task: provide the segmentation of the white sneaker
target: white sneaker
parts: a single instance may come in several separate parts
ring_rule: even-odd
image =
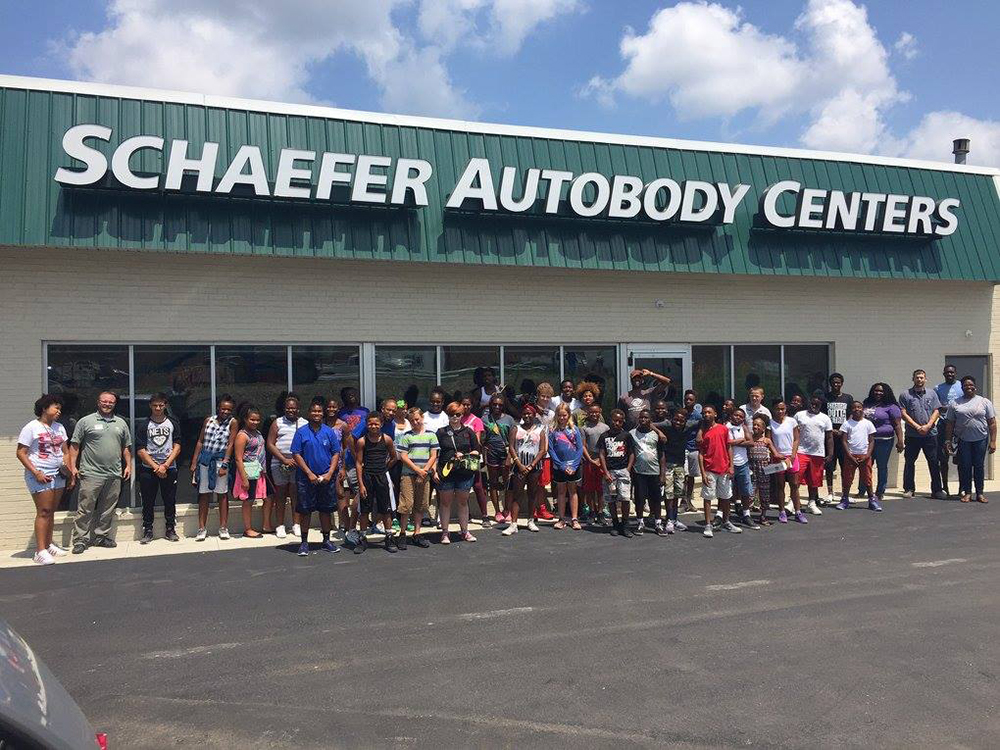
[[[33,558],[33,562],[40,565],[50,565],[56,563],[55,557],[46,550],[37,551]]]
[[[734,524],[729,520],[725,520],[722,524],[722,529],[728,532],[733,533],[742,533],[742,529]]]
[[[784,507],[785,511],[790,514],[794,514],[794,508],[793,504],[791,500],[787,500]]]
[[[537,524],[534,519],[530,519],[527,526],[528,530],[532,532],[538,532],[539,528]]]
[[[219,540],[230,540],[230,533],[227,527],[220,527],[218,534]]]
[[[63,556],[67,554],[67,550],[53,543],[54,544],[50,544],[46,551],[54,557]]]
[[[823,511],[817,505],[816,501],[810,501],[807,505],[807,509],[810,514],[817,515],[822,515]]]
[[[674,527],[677,532],[686,532],[687,528],[686,524],[685,524],[679,520],[674,520]]]
[[[512,536],[518,532],[518,525],[512,522],[500,533],[504,536]]]
[[[675,533],[675,522],[672,520],[668,520],[665,526],[666,531],[669,535]]]
[[[707,524],[704,529],[703,536],[707,538],[711,538],[714,536],[711,524]]]
[[[385,531],[381,522],[377,522],[374,527],[374,533],[384,535]]]
[[[283,539],[287,537],[286,529],[284,525],[280,525],[276,527],[275,532],[276,538]]]
[[[826,497],[826,501],[828,505],[836,505],[841,500],[834,494],[836,493],[829,492]]]
[[[196,535],[195,540],[199,542],[205,541],[207,537],[207,528],[199,528]]]
[[[293,524],[293,529],[292,534],[297,538],[301,538],[301,528],[299,523]]]

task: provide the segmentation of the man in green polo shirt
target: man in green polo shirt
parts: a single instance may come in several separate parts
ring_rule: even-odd
[[[131,437],[127,423],[114,413],[118,398],[113,392],[101,392],[98,397],[97,411],[82,418],[76,424],[70,443],[69,465],[79,485],[78,505],[73,534],[72,554],[81,554],[88,546],[115,547],[116,543],[111,536],[114,512],[120,493],[122,479],[129,480],[131,473]]]

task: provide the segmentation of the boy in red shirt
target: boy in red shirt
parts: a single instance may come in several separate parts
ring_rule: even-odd
[[[729,431],[726,425],[716,424],[716,409],[710,405],[705,405],[702,412],[703,423],[697,438],[699,449],[699,465],[702,483],[701,495],[704,503],[705,527],[703,535],[708,538],[713,537],[712,522],[712,501],[717,499],[723,517],[721,529],[734,533],[740,533],[741,529],[730,521],[730,500],[732,496],[732,482],[734,473],[732,447],[729,441]]]

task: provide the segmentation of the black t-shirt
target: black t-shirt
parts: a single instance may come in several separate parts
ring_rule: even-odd
[[[175,443],[180,443],[180,429],[177,422],[169,416],[162,422],[158,423],[150,419],[145,420],[137,426],[135,446],[137,451],[143,448],[155,462],[161,463],[167,459]]]
[[[675,465],[683,465],[686,459],[686,446],[688,438],[688,431],[686,427],[676,429],[672,424],[668,424],[661,430],[666,438],[666,442],[661,442],[661,449],[662,457],[665,463]]]
[[[457,453],[467,454],[480,450],[480,444],[478,438],[472,430],[466,425],[454,431],[450,426],[439,428],[436,433],[440,448],[438,466],[444,467]],[[448,478],[460,479],[472,477],[474,473],[457,464],[450,473]]]
[[[825,397],[827,404],[826,409],[826,413],[830,418],[835,429],[839,429],[842,424],[849,418],[850,412],[850,405],[854,399],[850,394],[842,393],[836,396],[830,392],[826,392]]]
[[[602,435],[600,446],[600,452],[605,456],[605,460],[608,470],[622,470],[628,467],[629,458],[634,452],[634,445],[630,434],[625,430],[615,431],[613,427]]]

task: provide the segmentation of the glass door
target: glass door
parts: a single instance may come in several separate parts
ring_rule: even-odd
[[[678,405],[682,403],[684,390],[691,387],[692,372],[691,363],[691,349],[689,345],[667,344],[628,344],[623,347],[621,369],[623,376],[622,390],[626,390],[630,387],[629,376],[631,371],[644,369],[670,377],[672,382],[665,392],[664,397],[667,401]],[[647,387],[653,386],[655,382],[652,378],[648,378]]]

